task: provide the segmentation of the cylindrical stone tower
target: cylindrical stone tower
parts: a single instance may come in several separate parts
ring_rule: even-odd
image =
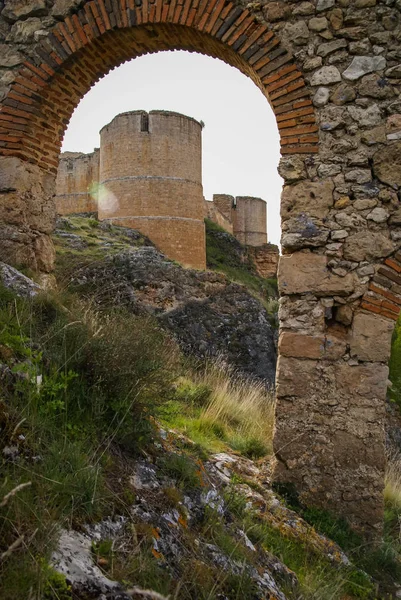
[[[115,224],[137,229],[147,236],[169,257],[191,267],[206,268],[205,234],[203,215],[203,202],[201,150],[201,124],[194,119],[177,113],[164,111],[134,111],[118,115],[100,131],[101,143],[98,216],[100,220],[109,219]]]
[[[233,229],[235,237],[244,245],[256,246],[260,246],[267,243],[267,213],[266,202],[260,198],[248,197],[237,197],[233,214]]]
[[[87,212],[97,212],[97,191],[99,176],[99,149],[89,154],[85,154],[76,152],[66,152],[61,154],[60,158],[56,184],[56,208],[58,214],[80,213]]]

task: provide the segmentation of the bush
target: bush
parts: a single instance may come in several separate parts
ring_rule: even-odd
[[[6,384],[0,388],[0,416],[1,432],[0,465],[2,480],[0,496],[4,504],[0,509],[0,553],[7,557],[0,562],[0,597],[4,600],[15,600],[21,598],[68,598],[69,591],[62,580],[48,571],[47,565],[57,539],[57,532],[60,527],[75,527],[113,512],[119,500],[105,479],[111,457],[110,446],[116,442],[136,452],[149,441],[153,433],[153,416],[156,406],[169,396],[178,362],[176,347],[151,320],[119,312],[107,315],[80,301],[73,296],[42,295],[32,300],[22,300],[0,288],[0,361],[5,364]]]

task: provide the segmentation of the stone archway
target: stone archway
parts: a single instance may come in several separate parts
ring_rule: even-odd
[[[388,354],[392,325],[401,304],[400,262],[396,253],[401,244],[401,219],[399,214],[401,114],[400,5],[397,0],[319,0],[308,2],[277,1],[245,4],[228,0],[5,0],[0,11],[0,241],[1,259],[46,271],[52,268],[53,254],[50,238],[54,215],[54,179],[63,132],[78,101],[99,78],[123,62],[141,54],[168,49],[186,49],[218,57],[250,76],[266,95],[274,111],[281,136],[282,159],[279,167],[286,184],[282,195],[283,253],[279,273],[281,297],[281,327],[277,395],[278,399],[275,447],[278,459],[276,480],[294,485],[305,502],[329,508],[368,530],[381,530],[384,465],[384,401],[386,390]]]

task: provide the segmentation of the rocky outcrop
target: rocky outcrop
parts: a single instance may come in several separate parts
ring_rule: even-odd
[[[17,294],[18,296],[27,297],[33,297],[40,291],[41,287],[24,275],[19,271],[13,267],[2,262],[0,262],[0,281],[3,286]]]
[[[245,287],[231,282],[223,275],[215,272],[186,269],[166,259],[157,249],[150,247],[124,250],[94,265],[85,267],[72,277],[71,284],[75,289],[86,290],[95,296],[98,302],[123,306],[136,313],[153,315],[174,334],[184,352],[203,358],[223,355],[227,361],[246,373],[262,378],[270,384],[274,382],[276,355],[273,328],[268,314],[260,302],[249,293]]]

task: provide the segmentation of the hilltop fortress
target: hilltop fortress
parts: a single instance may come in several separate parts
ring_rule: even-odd
[[[89,154],[66,152],[61,154],[57,178],[56,196],[57,212],[61,214],[96,212],[99,219],[139,230],[146,235],[169,257],[194,268],[206,268],[206,256],[204,218],[208,217],[234,235],[242,243],[247,246],[262,276],[275,277],[278,259],[278,247],[267,243],[267,219],[266,202],[260,198],[231,196],[222,194],[213,195],[213,202],[204,200],[202,182],[202,124],[190,117],[173,112],[138,110],[120,114],[100,131],[100,147]]]

